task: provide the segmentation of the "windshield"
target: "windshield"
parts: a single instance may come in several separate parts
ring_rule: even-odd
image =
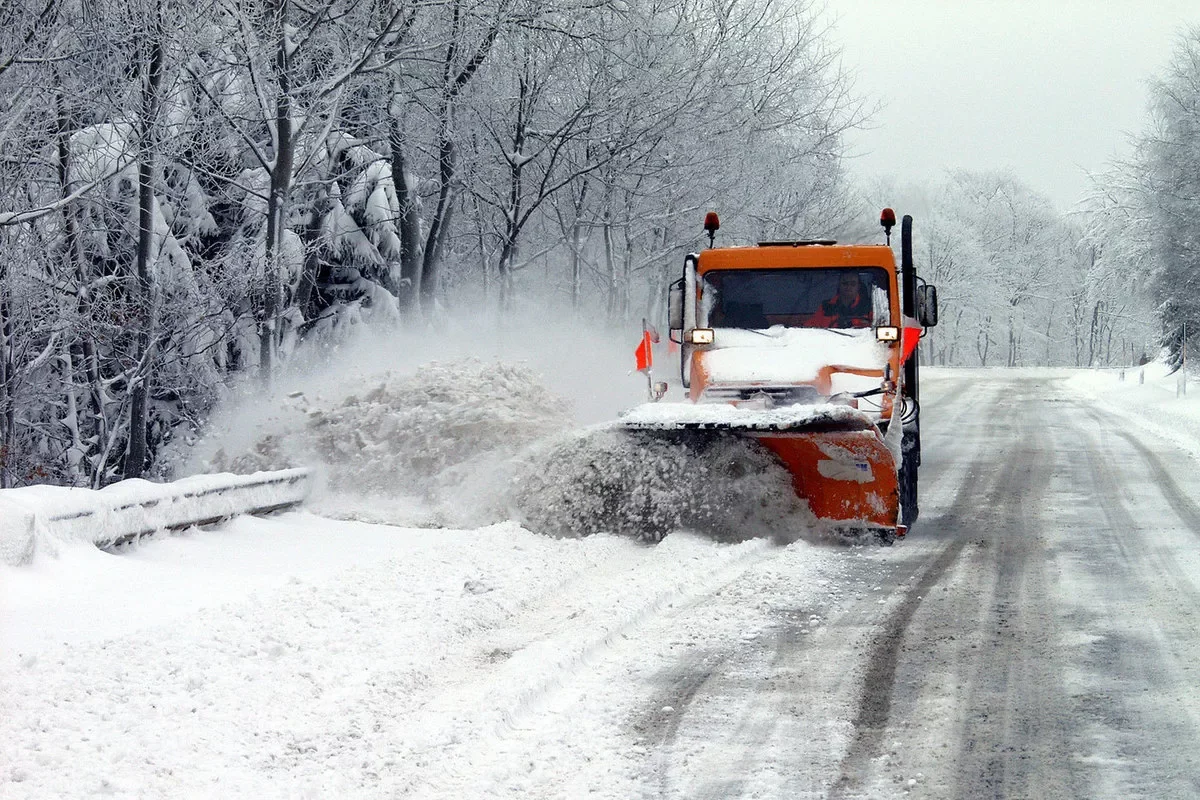
[[[843,268],[763,269],[716,270],[704,273],[702,287],[702,309],[707,313],[708,327],[765,329],[775,325],[794,327],[857,328],[889,324],[888,273],[883,268],[862,267],[853,269]]]

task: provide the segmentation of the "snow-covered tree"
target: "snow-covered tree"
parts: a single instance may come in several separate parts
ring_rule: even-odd
[[[730,244],[767,236],[837,233],[849,199],[840,163],[842,131],[862,119],[813,4],[767,0],[674,3],[663,0],[429,0],[333,0],[313,6],[290,0],[224,0],[198,5],[176,0],[33,0],[0,9],[0,486],[41,481],[98,486],[124,476],[161,474],[155,458],[165,443],[198,427],[228,384],[247,374],[268,375],[297,348],[368,319],[437,321],[440,308],[473,301],[481,290],[518,307],[549,294],[620,319],[661,313],[667,282],[678,273],[681,253],[699,246],[699,220],[709,207],[722,211]]]
[[[1137,160],[1142,183],[1134,207],[1147,215],[1156,265],[1150,276],[1162,323],[1162,338],[1176,360],[1181,356],[1184,329],[1200,330],[1200,26],[1183,33],[1167,70],[1151,86],[1151,120],[1148,132],[1140,138]]]
[[[1077,341],[1079,320],[1071,300],[1086,294],[1087,274],[1079,231],[1044,197],[1007,172],[954,172],[931,190],[932,207],[915,231],[915,248],[919,275],[938,287],[942,310],[940,325],[929,333],[928,356],[940,363],[989,365],[1001,358],[1007,366],[1072,363],[1070,342]]]

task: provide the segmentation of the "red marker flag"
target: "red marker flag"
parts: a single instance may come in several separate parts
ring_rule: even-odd
[[[637,371],[641,372],[649,370],[652,366],[652,341],[650,332],[644,329],[642,340],[635,350],[635,354],[637,366]]]
[[[915,350],[923,331],[921,327],[906,327],[902,328],[902,362],[906,362]]]

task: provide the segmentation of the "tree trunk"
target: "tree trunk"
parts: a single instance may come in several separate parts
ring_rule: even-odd
[[[608,285],[607,310],[607,315],[610,320],[615,320],[617,312],[617,272],[611,220],[607,208],[604,213],[602,224],[602,237],[605,269],[605,273]]]
[[[1051,341],[1052,323],[1054,318],[1053,305],[1049,313],[1047,314],[1045,335],[1046,339],[1045,352],[1045,358],[1044,365],[1048,366],[1052,363]]]
[[[572,309],[578,310],[582,303],[582,263],[583,223],[581,218],[584,210],[590,185],[590,181],[585,176],[582,180],[579,195],[572,203],[573,219],[571,227],[569,260],[571,284],[570,288],[571,304]]]
[[[137,363],[131,376],[131,395],[129,436],[123,474],[125,479],[141,477],[148,456],[147,441],[149,386],[153,376],[151,351],[156,319],[154,291],[154,181],[157,156],[157,121],[163,72],[164,48],[160,1],[154,9],[154,17],[146,33],[150,50],[143,82],[141,124],[139,147],[138,182],[139,224],[136,261],[139,328],[137,335],[136,354]]]
[[[399,209],[399,229],[401,248],[400,282],[395,291],[401,309],[406,311],[412,309],[420,295],[422,280],[422,270],[418,207],[415,187],[409,187],[407,177],[408,172],[405,154],[405,141],[400,120],[394,116],[390,120],[389,137],[392,173]]]
[[[570,287],[571,307],[576,311],[580,309],[582,301],[582,259],[581,255],[582,239],[582,225],[577,215],[571,230],[569,262],[570,262]]]
[[[984,318],[984,322],[977,334],[976,345],[978,355],[980,359],[980,366],[986,367],[991,343],[988,331],[990,327],[991,318],[989,316]]]
[[[522,218],[523,175],[524,165],[522,157],[526,140],[526,113],[530,86],[522,76],[518,81],[517,113],[512,142],[513,157],[509,159],[509,199],[505,214],[505,233],[498,273],[500,285],[500,307],[502,311],[508,310],[512,301],[513,285],[512,269],[517,249],[517,240],[521,232]]]
[[[490,302],[492,285],[491,267],[487,252],[485,223],[482,211],[480,207],[478,197],[474,197],[474,215],[476,223],[476,231],[479,262],[483,287],[483,301],[485,306]]]
[[[74,357],[69,342],[64,338],[61,344],[61,351],[58,359],[62,372],[62,379],[65,390],[65,402],[60,423],[66,429],[69,439],[69,445],[65,450],[66,469],[72,486],[77,486],[85,474],[83,468],[85,450],[81,438],[79,408],[76,388]]]
[[[619,312],[618,319],[622,321],[628,318],[630,312],[633,268],[633,245],[630,239],[628,224],[622,228],[623,244],[623,252],[621,270],[621,283],[619,297]]]
[[[13,332],[7,288],[7,263],[0,258],[0,489],[12,487],[11,461],[15,447],[14,439],[15,425],[14,393],[12,383],[14,376],[12,357],[12,338]]]
[[[1101,302],[1097,301],[1093,308],[1093,312],[1089,334],[1089,350],[1087,367],[1094,367],[1097,354],[1097,349],[1099,337],[1099,317],[1101,306]]]
[[[439,175],[440,185],[437,205],[426,238],[420,272],[419,297],[423,310],[427,313],[433,309],[437,293],[444,239],[449,226],[452,213],[452,184],[454,176],[456,155],[454,143],[451,138],[449,115],[451,111],[448,106],[443,112],[444,116],[439,128]]]
[[[278,333],[278,320],[281,310],[281,279],[279,261],[287,210],[294,154],[292,138],[290,66],[286,28],[290,0],[275,0],[274,11],[279,36],[275,60],[277,84],[275,125],[277,150],[272,168],[267,213],[267,227],[264,246],[263,285],[264,298],[259,329],[260,345],[260,375],[265,384],[270,382]]]
[[[1008,353],[1007,366],[1012,367],[1016,367],[1016,361],[1017,339],[1015,329],[1015,320],[1010,316],[1009,320],[1008,341]]]
[[[87,403],[92,443],[88,448],[89,473],[88,484],[91,488],[101,488],[106,472],[105,466],[99,458],[99,453],[108,438],[109,429],[98,357],[91,328],[92,298],[85,288],[90,280],[86,267],[75,204],[66,204],[63,208],[64,256],[72,267],[79,289],[76,307],[79,319],[84,321],[84,327],[77,332],[82,352],[82,365],[88,382]],[[61,197],[68,197],[71,192],[69,169],[70,160],[69,143],[73,128],[62,105],[62,98],[60,92],[56,99],[58,114],[56,137],[57,141],[57,168]]]
[[[328,194],[323,193],[320,199],[314,201],[308,221],[300,231],[300,236],[304,249],[304,267],[293,300],[294,306],[300,309],[303,319],[312,319],[318,312],[313,298],[322,269],[322,262],[319,250],[319,243],[322,235],[321,220],[328,212],[331,202]]]
[[[449,227],[453,206],[453,182],[455,175],[456,152],[453,137],[453,124],[457,97],[470,82],[488,56],[499,33],[503,18],[497,17],[491,24],[487,34],[462,67],[457,68],[462,12],[460,0],[453,0],[450,38],[443,61],[442,98],[438,116],[439,188],[437,206],[427,235],[422,257],[419,295],[423,309],[427,314],[432,311],[437,294],[443,248]]]

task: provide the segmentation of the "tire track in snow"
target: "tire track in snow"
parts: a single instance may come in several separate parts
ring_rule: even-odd
[[[870,761],[879,753],[890,714],[896,670],[907,629],[923,600],[933,586],[940,582],[961,554],[966,541],[958,540],[946,546],[918,582],[906,591],[897,609],[887,620],[874,648],[868,657],[867,671],[863,681],[862,695],[853,726],[855,733],[852,745],[839,771],[839,777],[831,797],[844,797],[846,792],[858,790]]]
[[[963,538],[955,538],[942,548],[938,555],[917,581],[905,590],[896,608],[884,622],[875,644],[867,656],[859,706],[853,722],[854,739],[839,769],[839,776],[830,795],[833,799],[860,790],[871,761],[879,754],[890,714],[896,672],[907,631],[918,609],[932,588],[940,582],[960,557],[968,541]],[[932,523],[940,530],[965,528],[978,518],[977,501],[978,489],[985,476],[982,468],[967,472],[967,478],[959,487],[953,504]]]
[[[636,733],[650,742],[654,750],[654,768],[658,797],[668,797],[670,789],[670,754],[681,725],[691,705],[701,690],[723,667],[732,654],[728,651],[693,654],[679,662],[657,680],[664,684],[662,689],[652,697],[647,712],[633,722],[632,727]]]
[[[1118,427],[1115,432],[1136,450],[1154,475],[1156,484],[1174,511],[1196,536],[1200,538],[1200,508],[1186,496],[1158,456],[1129,432]]]
[[[830,596],[843,594],[847,576],[839,576],[832,591],[827,577],[801,594],[786,584],[770,589],[770,578],[756,570],[739,583],[739,602],[768,597],[766,615],[759,615],[758,633],[724,640],[707,659],[685,658],[649,677],[658,688],[635,721],[635,730],[646,730],[642,720],[655,717],[665,701],[672,705],[658,736],[644,745],[650,754],[639,779],[643,797],[713,800],[744,796],[798,797],[780,786],[795,767],[829,763],[821,737],[812,737],[810,722],[828,729],[839,729],[838,716],[815,711],[829,696],[823,688],[833,676],[846,683],[842,668],[823,643],[834,649],[847,647],[841,632],[831,630],[848,610],[830,610]],[[811,558],[816,548],[796,546],[781,552],[778,561],[763,565],[763,572],[789,573],[795,560]],[[845,564],[840,557],[821,572],[823,576],[842,571]],[[714,598],[710,607],[697,609],[703,613],[718,611],[723,599]],[[855,552],[885,552],[870,545]],[[840,731],[830,730],[834,741]]]
[[[941,486],[948,475],[962,474],[963,478],[952,500],[942,512],[921,526],[922,533],[933,532],[940,537],[950,539],[920,576],[905,589],[896,607],[882,623],[882,629],[866,658],[866,673],[863,680],[859,705],[853,722],[854,738],[838,770],[838,777],[830,792],[830,798],[849,796],[862,790],[873,759],[879,755],[890,715],[897,668],[908,629],[915,615],[932,588],[942,581],[960,557],[969,540],[963,534],[983,521],[987,507],[978,503],[978,497],[994,463],[994,455],[978,448],[969,454],[969,460],[958,470],[951,469],[960,465],[954,460],[940,461],[930,483]],[[944,434],[946,439],[965,430],[972,432],[971,442],[992,442],[1008,422],[990,414],[980,414],[980,409],[994,403],[1000,394],[989,392],[986,396],[972,395],[950,420]],[[973,427],[961,423],[966,417],[974,421]],[[962,380],[955,385],[966,385],[970,381]]]
[[[965,619],[973,604],[982,611],[975,632],[979,640],[965,694],[961,697],[954,797],[1047,798],[1078,796],[1070,739],[1072,711],[1063,686],[1058,627],[1053,610],[1052,578],[1049,573],[1051,546],[1042,515],[1062,450],[1057,441],[1056,414],[1033,414],[1033,405],[1043,390],[1044,382],[1017,381],[1007,416],[1020,437],[1005,458],[998,481],[986,504],[992,513],[987,538],[963,570],[971,579],[958,592],[957,616]]]
[[[423,797],[458,797],[491,796],[510,783],[527,762],[520,758],[526,736],[538,734],[536,721],[553,702],[554,695],[580,676],[606,660],[607,653],[656,620],[682,611],[734,582],[757,563],[769,558],[779,548],[764,539],[733,546],[715,546],[719,562],[663,589],[649,558],[636,565],[628,582],[605,574],[584,584],[596,583],[596,592],[577,585],[570,596],[587,598],[580,608],[551,603],[514,622],[514,631],[498,633],[527,643],[491,669],[482,670],[470,680],[447,687],[441,696],[433,699],[409,726],[421,731],[429,744],[412,752],[416,759],[435,758],[449,767],[435,780],[422,783],[407,782],[409,793],[416,791]],[[625,608],[614,608],[595,598],[608,598],[616,591],[621,599],[636,598]],[[645,599],[637,599],[636,589],[643,580],[651,591]],[[489,763],[476,763],[483,743]],[[659,544],[654,550],[667,552],[671,545]]]
[[[826,706],[801,699],[815,691],[836,692],[839,698],[856,686],[844,662],[861,658],[853,644],[869,632],[869,619],[880,614],[873,591],[897,581],[896,574],[919,575],[924,556],[915,568],[904,544],[893,550],[881,550],[878,565],[890,574],[885,576],[850,573],[839,582],[839,588],[868,599],[849,605],[825,620],[823,646],[813,637],[801,634],[796,623],[778,625],[742,649],[773,653],[756,669],[739,665],[730,653],[723,656],[716,669],[707,669],[681,685],[679,674],[687,675],[690,664],[685,661],[660,678],[667,684],[644,715],[652,717],[665,705],[671,706],[670,725],[656,750],[650,783],[656,785],[658,797],[721,798],[761,794],[763,787],[751,779],[771,757],[768,750],[796,725],[839,726],[835,719],[813,716],[815,708]],[[928,417],[938,421],[927,437],[928,459],[924,483],[931,497],[945,496],[959,482],[946,479],[967,475],[966,481],[981,479],[988,458],[970,447],[938,447],[966,429],[984,429],[994,436],[998,423],[980,411],[995,401],[995,389],[966,394],[946,420],[938,419],[936,408]],[[823,754],[819,745],[808,755],[794,746],[778,747],[787,766],[779,796],[797,796],[831,780],[821,764],[836,767],[838,754]],[[945,502],[929,499],[919,534],[909,540],[920,555],[947,520],[929,514]],[[711,705],[735,706],[736,718],[704,719]],[[688,723],[690,741],[676,743],[685,715],[697,716]],[[974,493],[959,486],[958,514]],[[970,381],[960,380],[945,393],[956,396]],[[697,740],[720,740],[720,746],[697,749]],[[841,731],[831,730],[827,749],[843,737]],[[679,690],[687,692],[686,704],[672,699]],[[962,544],[950,544],[950,560]],[[966,460],[972,469],[954,469]],[[703,733],[717,723],[722,727]]]
[[[784,724],[794,717],[796,699],[803,696],[808,686],[798,660],[801,651],[815,645],[814,639],[799,632],[806,623],[785,620],[758,637],[751,646],[753,652],[763,655],[768,664],[762,668],[730,669],[727,678],[729,686],[740,688],[753,698],[740,716],[735,730],[726,739],[735,744],[728,762],[720,771],[723,775],[700,786],[685,796],[691,800],[728,800],[735,797],[760,796],[751,782],[758,766],[769,757],[769,744],[786,736]],[[781,793],[782,797],[794,796],[789,793]],[[659,796],[669,796],[665,791]]]
[[[940,415],[941,407],[936,403],[922,402],[923,463],[919,473],[922,514],[915,526],[916,535],[909,541],[925,539],[930,531],[936,535],[943,526],[929,527],[934,520],[926,512],[933,509],[954,507],[958,496],[955,484],[947,479],[969,480],[972,474],[991,466],[987,456],[979,452],[980,441],[992,441],[999,427],[987,411],[999,400],[1000,390],[993,386],[976,387],[970,379],[955,380],[951,390],[942,393],[938,398],[959,397],[962,387],[975,388],[944,418]],[[965,449],[964,443],[975,445],[972,449]]]
[[[1193,536],[1200,537],[1200,507],[1186,495],[1158,455],[1128,431],[1121,428],[1122,420],[1115,415],[1080,405],[1081,409],[1096,422],[1097,430],[1109,430],[1105,423],[1110,424],[1112,432],[1129,444],[1139,456],[1152,476],[1155,489],[1161,493],[1172,510]],[[1167,572],[1175,581],[1175,590],[1187,594],[1190,607],[1200,608],[1200,590],[1193,579],[1189,578],[1174,558],[1158,558],[1159,571]],[[1100,499],[1109,502],[1121,496],[1120,488],[1107,463],[1095,463],[1100,473],[1098,477],[1111,493]],[[1131,530],[1137,531],[1144,528],[1121,503],[1105,507]],[[1116,544],[1124,552],[1126,548],[1117,529]]]
[[[1137,521],[1123,500],[1122,483],[1118,481],[1114,465],[1129,462],[1110,450],[1104,453],[1091,430],[1077,424],[1078,437],[1086,444],[1092,501],[1100,506],[1108,528],[1079,542],[1081,557],[1070,562],[1089,575],[1083,597],[1075,597],[1078,609],[1072,616],[1081,630],[1076,648],[1086,670],[1079,676],[1078,715],[1088,723],[1079,733],[1086,739],[1081,748],[1096,766],[1089,774],[1091,796],[1187,796],[1200,793],[1200,778],[1195,776],[1191,756],[1200,739],[1195,712],[1189,714],[1200,702],[1180,664],[1195,659],[1200,634],[1194,620],[1181,631],[1183,608],[1200,606],[1200,595],[1169,554],[1162,558],[1162,533]],[[1116,433],[1142,455],[1148,473],[1154,476],[1167,500],[1175,482],[1163,486],[1164,469],[1150,451],[1117,428]],[[1079,406],[1094,422],[1104,438],[1105,420],[1090,408]],[[1164,572],[1170,579],[1170,586],[1162,583]]]
[[[1052,789],[1067,785],[1052,756],[1060,752],[1060,693],[1038,660],[1046,654],[1054,623],[1039,611],[1049,590],[1040,560],[1044,545],[1038,510],[1051,471],[1018,395],[1028,381],[1016,381],[999,399],[952,505],[938,520],[936,532],[952,540],[919,579],[907,589],[886,623],[868,662],[854,738],[830,797],[874,797],[894,780],[896,749],[885,758],[885,736],[946,721],[952,728],[939,740],[960,745],[956,758],[934,758],[925,772],[940,775],[950,797],[1035,796],[1043,784]],[[1045,754],[1052,766],[1035,776],[1030,754]],[[929,759],[932,754],[923,746],[911,760]],[[923,602],[940,585],[935,601]],[[1015,439],[1002,434],[1009,429],[1020,433]],[[931,704],[938,712],[926,718]],[[899,703],[903,716],[894,718]]]

